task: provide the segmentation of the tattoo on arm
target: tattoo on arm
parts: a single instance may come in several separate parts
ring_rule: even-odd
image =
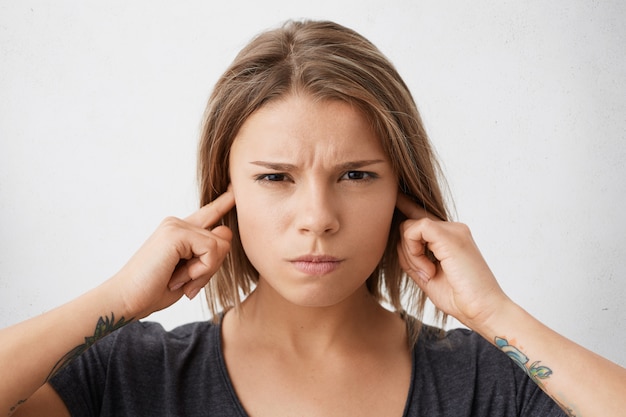
[[[25,399],[21,399],[23,400],[19,400],[14,406],[12,406],[9,410],[8,416],[10,417],[16,410],[19,406],[23,404],[28,400]]]
[[[523,370],[543,391],[547,393],[545,386],[542,380],[548,379],[552,375],[553,371],[548,367],[540,365],[540,361],[536,361],[529,365],[530,359],[515,346],[510,345],[507,339],[499,337],[495,337],[494,343],[499,348]],[[552,395],[548,393],[548,394],[561,408],[569,417],[576,417],[576,414],[573,409],[567,406],[558,400]]]
[[[123,316],[116,323],[114,313],[111,313],[110,318],[108,316],[99,318],[95,328],[93,336],[85,337],[85,341],[82,345],[77,346],[62,357],[55,365],[46,379],[46,383],[49,380],[72,361],[83,353],[99,340],[118,329],[133,321],[134,317],[127,321]]]

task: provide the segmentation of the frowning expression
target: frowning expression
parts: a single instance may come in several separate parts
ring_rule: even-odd
[[[241,241],[246,255],[259,273],[259,285],[267,285],[288,301],[302,306],[329,306],[340,302],[364,287],[365,282],[381,259],[386,246],[397,194],[397,181],[389,160],[365,115],[355,106],[339,100],[317,100],[305,94],[292,94],[264,105],[247,119],[234,140],[229,157],[230,175],[235,197]]]

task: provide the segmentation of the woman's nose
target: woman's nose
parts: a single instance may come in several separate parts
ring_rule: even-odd
[[[332,191],[324,187],[315,186],[303,188],[298,196],[299,202],[296,216],[298,229],[302,232],[318,235],[323,235],[336,233],[339,229],[340,225],[338,209],[338,202]]]

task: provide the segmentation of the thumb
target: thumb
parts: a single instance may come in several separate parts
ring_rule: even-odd
[[[211,230],[211,234],[212,233],[225,240],[231,241],[233,236],[231,229],[229,227],[222,225],[220,225]]]

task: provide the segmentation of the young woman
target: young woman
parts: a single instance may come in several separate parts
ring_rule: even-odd
[[[504,294],[480,254],[466,226],[448,221],[436,162],[410,92],[390,63],[371,43],[353,31],[331,22],[294,22],[262,34],[245,47],[219,81],[208,103],[199,153],[202,208],[185,219],[168,218],[115,276],[77,299],[39,317],[0,331],[0,410],[7,416],[155,416],[194,415],[237,416],[456,416],[619,415],[626,406],[626,370],[578,346],[539,323]],[[203,287],[216,320],[190,324],[166,333],[158,324],[138,321],[184,296],[194,298]],[[472,329],[443,332],[419,322],[427,296],[444,316],[450,314]]]

